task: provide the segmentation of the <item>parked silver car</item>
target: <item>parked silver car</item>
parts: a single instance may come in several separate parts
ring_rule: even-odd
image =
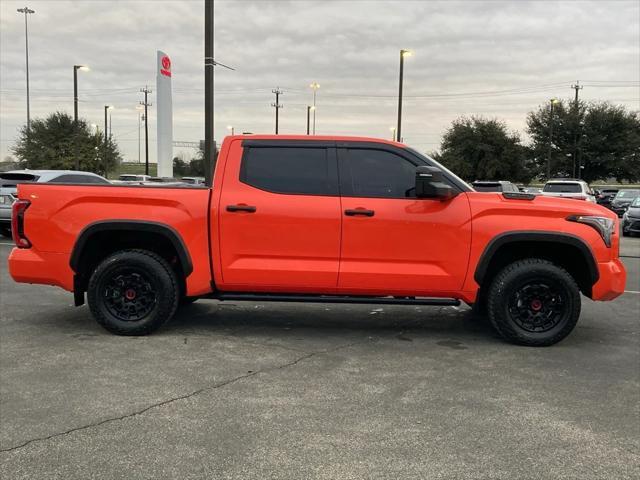
[[[576,179],[554,179],[548,181],[544,186],[542,192],[542,196],[549,196],[574,199],[589,201],[589,202],[596,203],[596,199],[594,193],[585,181]]]
[[[89,172],[66,170],[15,170],[6,172],[0,173],[0,234],[7,236],[11,236],[11,207],[16,198],[17,189],[17,185],[21,183],[55,183],[78,184],[110,184],[108,180],[96,174]]]

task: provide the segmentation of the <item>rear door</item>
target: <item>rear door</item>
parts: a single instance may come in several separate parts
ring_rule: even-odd
[[[336,290],[339,263],[341,224],[340,198],[338,194],[337,163],[333,142],[300,142],[244,140],[241,161],[229,161],[225,169],[219,210],[221,271],[223,282],[219,287],[228,291],[317,292],[331,293]]]
[[[415,198],[415,167],[423,163],[394,147],[359,146],[355,143],[347,148],[338,149],[342,197],[343,219],[339,288],[342,293],[417,295],[459,290],[463,284],[467,267],[471,238],[471,214],[467,196],[463,193],[448,201]]]

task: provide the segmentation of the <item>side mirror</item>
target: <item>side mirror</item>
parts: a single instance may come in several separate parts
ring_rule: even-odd
[[[438,198],[442,200],[447,200],[455,197],[458,193],[455,189],[445,182],[443,173],[439,168],[430,166],[418,166],[416,170],[415,189],[417,198]]]

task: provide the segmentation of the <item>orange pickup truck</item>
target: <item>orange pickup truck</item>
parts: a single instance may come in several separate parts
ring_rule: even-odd
[[[589,202],[515,193],[480,193],[432,159],[400,143],[361,137],[285,136],[227,136],[219,154],[211,187],[21,184],[13,210],[13,233],[16,246],[9,257],[9,269],[15,281],[56,285],[74,293],[76,305],[83,305],[86,295],[92,316],[109,331],[121,335],[141,335],[154,331],[170,319],[181,305],[202,297],[224,300],[241,300],[429,305],[458,305],[461,300],[488,317],[497,331],[509,342],[538,346],[555,344],[571,332],[580,316],[581,294],[594,300],[612,300],[624,291],[626,273],[619,259],[618,219],[611,211]]]

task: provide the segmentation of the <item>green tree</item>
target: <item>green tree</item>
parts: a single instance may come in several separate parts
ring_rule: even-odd
[[[546,176],[546,168],[549,150],[549,138],[550,122],[553,121],[553,135],[551,143],[551,177],[568,177],[579,176],[589,182],[599,180],[614,178],[618,181],[638,181],[640,177],[640,118],[637,112],[630,112],[623,107],[604,102],[599,103],[569,102],[560,101],[554,105],[553,120],[549,105],[544,105],[529,113],[527,119],[527,132],[531,138],[531,146],[536,170],[542,177]]]
[[[19,137],[13,148],[13,153],[19,158],[22,168],[37,169],[74,169],[78,158],[80,170],[89,171],[106,175],[105,166],[108,171],[113,171],[122,159],[120,151],[111,137],[105,142],[104,135],[97,131],[93,132],[84,120],[74,122],[72,117],[64,113],[57,112],[44,119],[36,119],[32,121],[30,131],[26,126],[22,127]]]
[[[181,158],[177,156],[173,158],[173,169],[174,177],[181,177],[189,175],[189,165]]]
[[[509,180],[517,182],[528,182],[533,176],[528,164],[529,153],[527,148],[522,145],[519,136],[515,133],[509,132],[505,124],[495,119],[487,119],[479,117],[463,117],[454,121],[451,126],[444,135],[440,153],[436,155],[436,159],[466,180]]]

